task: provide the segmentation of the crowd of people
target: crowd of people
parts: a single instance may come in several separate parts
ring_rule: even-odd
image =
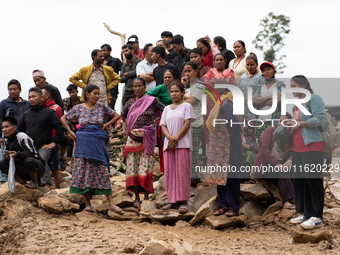
[[[301,223],[302,227],[309,229],[321,226],[322,222],[324,195],[322,172],[295,175],[281,170],[286,167],[290,169],[308,165],[323,165],[324,142],[321,133],[325,127],[324,105],[322,99],[314,93],[307,78],[301,75],[294,76],[290,82],[290,88],[304,88],[311,93],[310,102],[302,104],[312,115],[305,115],[298,107],[294,107],[292,115],[280,111],[281,90],[287,85],[275,78],[276,71],[273,63],[265,62],[259,65],[256,54],[246,55],[246,44],[240,40],[233,43],[233,51],[227,49],[226,40],[218,35],[212,40],[207,36],[197,39],[197,48],[189,49],[185,47],[183,36],[164,31],[154,47],[150,42],[140,49],[138,36],[134,35],[129,37],[126,45],[122,46],[120,59],[111,56],[111,45],[105,44],[91,53],[92,63],[82,68],[69,78],[70,84],[67,88],[70,97],[62,99],[58,88],[48,83],[42,69],[32,71],[33,80],[36,86],[29,90],[29,101],[20,97],[21,83],[13,78],[8,84],[9,97],[0,103],[0,117],[2,121],[2,136],[0,143],[4,147],[5,157],[0,163],[1,181],[6,182],[10,158],[14,159],[16,167],[15,180],[33,190],[39,186],[51,189],[51,171],[55,181],[55,188],[59,188],[62,181],[59,169],[65,169],[65,153],[74,160],[70,193],[85,195],[86,206],[84,210],[92,211],[90,199],[91,194],[107,194],[110,210],[122,214],[122,210],[113,203],[109,172],[110,166],[108,152],[110,148],[108,128],[121,119],[127,138],[124,154],[126,161],[126,189],[135,193],[134,207],[141,208],[140,194],[144,194],[144,200],[148,200],[149,194],[154,192],[153,183],[154,147],[159,146],[160,168],[164,173],[165,185],[169,202],[163,209],[178,209],[182,214],[187,212],[191,186],[201,181],[216,186],[220,208],[214,215],[238,216],[240,206],[240,182],[255,184],[257,178],[264,178],[277,185],[282,199],[283,208],[297,211],[301,215],[291,220],[292,223]],[[217,88],[219,84],[229,84],[238,87],[244,94],[244,116],[234,115],[233,93],[225,88]],[[221,171],[207,172],[203,177],[196,166],[210,166],[231,167],[236,171]],[[123,83],[122,111],[119,115],[114,109],[117,102],[119,83]],[[248,98],[252,99],[253,107],[259,110],[275,109],[272,114],[256,116],[248,104]],[[280,171],[274,175],[262,170],[267,166],[277,167]],[[206,114],[203,114],[202,95],[208,93]],[[245,166],[256,166],[258,171],[245,172],[240,170]],[[215,125],[215,119],[224,119],[228,121],[225,125]],[[264,122],[261,127],[254,124],[255,117]],[[302,100],[306,95],[302,93],[292,93]],[[231,125],[240,121],[244,125]],[[83,89],[78,96],[78,88]],[[253,94],[248,94],[250,87]],[[277,92],[277,100],[273,100]]]

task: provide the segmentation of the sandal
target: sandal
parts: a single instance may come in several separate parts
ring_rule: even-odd
[[[177,204],[172,204],[170,203],[168,204],[167,205],[162,207],[162,210],[177,209],[179,208],[175,205]]]
[[[236,213],[231,210],[230,210],[224,214],[228,217],[237,216],[239,215],[239,212],[236,212]]]
[[[285,209],[292,210],[296,210],[296,208],[293,204],[289,204],[291,205],[288,205],[282,208]]]
[[[186,205],[180,205],[179,209],[179,213],[184,213],[188,212],[188,206]]]
[[[88,209],[84,208],[83,211],[89,212],[93,213],[95,211],[92,209]]]
[[[37,184],[32,181],[28,181],[24,186],[27,188],[32,189],[37,189],[38,188]]]
[[[213,213],[214,217],[215,216],[221,215],[225,213],[231,209],[230,207],[224,207],[220,209]]]

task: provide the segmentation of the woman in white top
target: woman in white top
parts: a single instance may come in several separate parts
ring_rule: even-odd
[[[229,64],[229,68],[233,69],[236,80],[237,84],[238,83],[242,75],[247,72],[246,64],[246,60],[245,56],[246,50],[245,44],[243,41],[239,40],[234,43],[233,48],[236,58],[230,61]]]

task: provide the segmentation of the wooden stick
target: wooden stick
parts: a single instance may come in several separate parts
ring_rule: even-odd
[[[126,35],[127,34],[123,34],[119,32],[112,30],[108,24],[104,23],[103,23],[104,25],[110,33],[117,35],[120,37],[121,37],[121,43],[123,47],[125,45]]]

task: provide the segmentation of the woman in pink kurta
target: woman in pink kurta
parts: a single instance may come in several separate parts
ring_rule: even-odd
[[[184,213],[188,211],[187,202],[190,196],[190,187],[191,183],[190,174],[191,170],[190,165],[190,151],[192,148],[191,144],[190,125],[190,120],[195,120],[195,114],[192,106],[188,103],[183,102],[182,98],[184,94],[184,89],[183,85],[177,82],[173,82],[169,88],[173,104],[166,106],[163,112],[160,124],[162,127],[162,131],[165,136],[164,145],[164,173],[165,185],[169,202],[170,203],[162,208],[165,209],[177,208],[177,204],[180,203],[179,212]]]

